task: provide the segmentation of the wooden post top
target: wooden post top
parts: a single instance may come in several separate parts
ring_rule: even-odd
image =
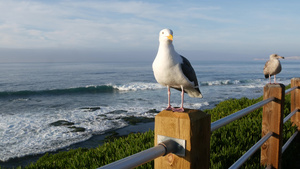
[[[265,85],[265,87],[274,88],[282,87],[280,88],[285,87],[285,85],[280,83],[275,83],[277,84],[271,83],[272,84],[269,83]]]
[[[181,139],[186,141],[185,157],[181,157],[171,153],[163,157],[155,158],[155,168],[158,169],[162,168],[173,169],[181,168],[188,169],[208,169],[210,160],[210,124],[211,118],[210,114],[205,113],[200,110],[187,109],[183,112],[176,112],[164,110],[157,114],[155,118],[155,145],[157,145],[157,135],[160,135],[174,138]]]
[[[207,115],[207,114],[203,112],[200,110],[190,109],[186,109],[186,107],[184,112],[175,112],[168,110],[164,110],[162,111],[158,114],[155,116],[164,117],[169,117],[173,118],[171,117],[177,118],[190,119],[201,118]]]
[[[300,78],[298,77],[294,78],[291,79],[293,80],[300,81]]]

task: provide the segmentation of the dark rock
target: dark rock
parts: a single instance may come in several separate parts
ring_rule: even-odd
[[[64,126],[75,125],[73,124],[75,123],[64,120],[59,120],[57,121],[49,124],[52,126]]]
[[[72,127],[67,127],[74,130],[70,131],[72,132],[84,132],[86,129],[82,127],[70,126]]]
[[[79,108],[87,112],[91,112],[101,109],[100,107],[82,107],[84,108]]]

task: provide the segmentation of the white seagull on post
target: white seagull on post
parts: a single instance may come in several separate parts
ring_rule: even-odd
[[[276,83],[276,74],[280,73],[281,71],[281,65],[279,60],[277,59],[283,59],[285,58],[276,54],[271,54],[270,57],[270,59],[266,62],[264,67],[263,72],[265,76],[265,78],[269,78],[269,83],[271,83],[271,76],[274,75],[274,83]]]
[[[202,95],[199,89],[197,78],[194,70],[190,63],[187,59],[176,52],[172,43],[173,39],[173,34],[172,30],[168,29],[162,29],[159,34],[159,45],[158,52],[152,66],[155,78],[158,83],[164,86],[167,86],[168,90],[168,106],[165,110],[171,110],[180,112],[184,111],[183,105],[184,101],[184,93],[187,93],[191,97],[195,97],[202,98]],[[176,109],[171,107],[170,102],[170,94],[171,96],[170,87],[181,91],[181,107]]]

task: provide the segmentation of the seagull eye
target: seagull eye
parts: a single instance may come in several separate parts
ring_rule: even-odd
[[[164,34],[164,32],[161,33]]]

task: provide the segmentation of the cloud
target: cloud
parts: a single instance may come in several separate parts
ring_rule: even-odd
[[[10,48],[36,48],[55,47],[76,48],[80,47],[85,48],[91,48],[114,49],[116,45],[123,48],[132,47],[146,48],[157,46],[157,34],[162,28],[169,27],[179,27],[180,30],[190,25],[190,19],[203,19],[223,22],[224,20],[213,17],[209,17],[200,13],[204,11],[218,10],[220,8],[211,6],[198,8],[187,5],[183,6],[179,6],[175,3],[166,4],[162,3],[152,3],[136,1],[56,1],[52,2],[36,1],[10,1],[6,2],[0,2],[0,9],[5,15],[0,15],[0,46]],[[186,8],[190,10],[179,10]],[[180,24],[184,25],[180,29]]]
[[[160,28],[159,23],[154,20],[158,18],[159,9],[157,9],[160,5],[141,2],[97,1],[64,1],[56,3],[45,3],[33,1],[24,2],[20,3],[16,1],[9,1],[8,4],[1,4],[2,8],[0,10],[7,14],[0,16],[0,46],[9,48],[13,47],[18,48],[42,48],[46,47],[83,48],[98,48],[115,50],[115,46],[126,48],[127,47],[141,47],[141,41],[149,42],[154,40],[154,35],[156,35]],[[143,45],[144,49],[147,46]]]
[[[281,5],[277,3],[261,2],[257,3],[249,2],[228,2],[218,1],[214,2],[202,1],[191,2],[169,1],[121,1],[117,0],[109,1],[97,1],[93,0],[81,1],[77,0],[71,1],[66,0],[44,1],[29,0],[23,1],[12,0],[10,1],[0,2],[0,47],[14,49],[76,49],[106,51],[137,51],[156,50],[158,45],[158,32],[164,28],[173,28],[175,48],[179,51],[185,50],[214,51],[235,54],[259,55],[276,52],[281,53],[288,51],[296,54],[299,36],[297,28],[300,26],[299,17],[293,13],[299,10],[295,7],[285,4],[282,9],[277,7]],[[283,15],[281,11],[287,11]]]

